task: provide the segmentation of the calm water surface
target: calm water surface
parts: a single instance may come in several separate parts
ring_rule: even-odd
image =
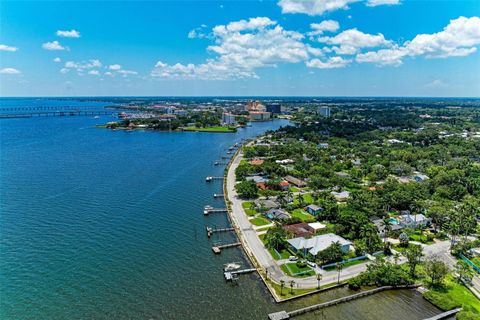
[[[109,117],[94,119],[90,117],[62,117],[0,120],[1,150],[0,185],[0,319],[265,319],[267,312],[288,310],[349,294],[347,288],[280,305],[275,305],[256,275],[242,276],[237,287],[224,283],[221,267],[225,262],[246,261],[240,249],[230,249],[215,257],[211,251],[212,242],[233,240],[233,235],[224,234],[207,239],[204,229],[206,225],[227,226],[227,218],[222,215],[202,216],[203,205],[222,206],[222,200],[214,200],[212,195],[222,190],[220,182],[204,183],[205,175],[222,175],[223,168],[213,166],[213,162],[225,154],[228,147],[239,141],[285,125],[285,121],[257,123],[234,134],[135,132],[118,132],[94,128],[95,124],[111,121]],[[298,319],[421,319],[440,312],[413,291],[400,291],[393,293],[383,293]],[[45,104],[60,105],[67,102],[37,100],[1,101],[0,106]],[[102,103],[77,102],[79,106],[103,107]]]

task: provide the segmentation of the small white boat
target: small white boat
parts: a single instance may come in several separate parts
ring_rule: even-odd
[[[94,116],[94,119],[99,119],[101,117],[99,116]]]
[[[228,263],[224,265],[224,272],[236,270],[240,269],[241,265],[237,263]]]

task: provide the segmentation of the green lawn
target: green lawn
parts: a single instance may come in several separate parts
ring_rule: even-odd
[[[303,268],[298,267],[296,263],[287,263],[280,266],[283,272],[290,276],[297,277],[306,277],[315,275],[315,273],[312,268],[308,266],[302,267]],[[303,274],[299,275],[297,274],[304,272]]]
[[[272,257],[276,260],[280,260],[287,259],[294,254],[291,253],[291,252],[285,249],[282,250],[277,253],[276,249],[270,248],[268,250]]]
[[[311,193],[307,193],[305,194],[296,196],[293,202],[294,204],[298,204],[300,203],[299,198],[301,196],[303,196],[304,201],[308,204],[313,204],[314,202],[313,198]]]
[[[270,221],[262,217],[257,217],[250,220],[249,220],[253,225],[257,226],[261,226],[266,225],[271,223]]]
[[[291,212],[291,216],[294,217],[296,217],[300,219],[304,222],[314,222],[315,220],[315,218],[311,215],[304,211],[303,209],[299,208],[300,209],[295,209],[295,210]]]
[[[233,127],[215,126],[211,127],[202,128],[192,127],[183,127],[182,130],[185,131],[205,132],[225,133],[233,133],[237,131],[237,129]]]
[[[457,315],[457,319],[480,319],[480,301],[464,286],[456,281],[452,275],[449,275],[446,279],[444,288],[436,289],[431,289],[424,294],[424,297],[429,301],[441,309],[446,311],[459,307],[464,307],[463,311]]]
[[[367,259],[364,259],[362,260],[357,260],[351,261],[344,263],[343,264],[343,268],[347,268],[354,265],[365,263],[371,260]],[[323,269],[325,270],[332,270],[336,269],[336,266],[331,266],[333,267],[325,268]]]
[[[256,210],[252,209],[251,210],[251,206],[255,203],[251,202],[244,202],[243,201],[242,206],[245,212],[248,216],[253,216],[257,213]]]
[[[480,267],[480,257],[475,257],[468,259],[473,262],[477,267]]]

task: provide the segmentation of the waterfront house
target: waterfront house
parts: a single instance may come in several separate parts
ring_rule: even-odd
[[[313,229],[315,233],[326,228],[326,225],[323,224],[319,222],[314,222],[312,223],[308,223],[309,227]]]
[[[323,210],[324,209],[316,205],[312,204],[306,207],[306,211],[310,214],[314,216],[316,216],[322,212]]]
[[[275,200],[277,199],[258,199],[254,201],[256,207],[259,208],[272,209],[276,209],[280,208],[280,204]]]
[[[287,242],[293,251],[297,253],[303,253],[305,256],[309,254],[315,256],[319,253],[326,249],[334,243],[337,242],[339,243],[343,252],[346,253],[350,251],[351,242],[337,235],[332,233],[327,233],[329,234],[320,235],[307,239],[303,237],[299,237],[287,240]]]
[[[287,225],[283,226],[283,229],[289,233],[294,235],[296,237],[308,237],[312,236],[315,232],[315,230],[307,223],[299,223],[295,224]]]
[[[419,172],[414,172],[413,177],[412,175],[412,180],[416,181],[417,182],[421,182],[426,180],[430,178],[426,175]]]
[[[408,214],[404,214],[399,217],[399,221],[402,226],[409,228],[423,228],[429,225],[431,221],[431,219],[426,217],[422,214],[413,214],[415,215]]]
[[[271,209],[266,212],[265,211],[265,216],[270,220],[285,220],[290,218],[290,215],[285,211],[281,209]]]
[[[286,175],[284,179],[288,182],[294,185],[299,188],[302,187],[306,186],[306,182],[298,178],[294,177],[290,175]]]
[[[254,175],[252,176],[246,177],[247,182],[248,181],[252,181],[256,183],[260,183],[261,182],[265,183],[269,181],[269,179],[267,177],[258,175]]]

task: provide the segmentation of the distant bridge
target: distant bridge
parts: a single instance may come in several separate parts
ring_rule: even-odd
[[[22,118],[43,117],[53,117],[76,116],[86,116],[109,115],[116,115],[118,111],[109,111],[87,110],[73,110],[71,111],[49,111],[39,112],[17,113],[0,113],[0,119],[17,118]],[[5,109],[0,109],[2,111]]]

